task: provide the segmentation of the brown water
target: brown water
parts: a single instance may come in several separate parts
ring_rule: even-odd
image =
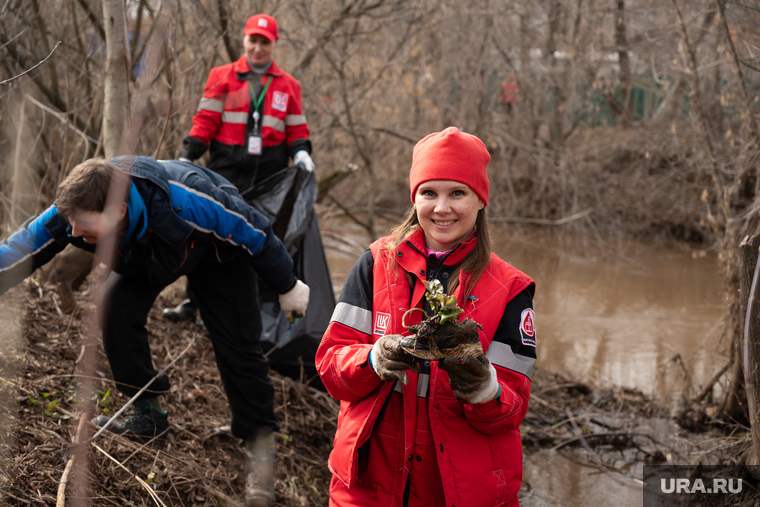
[[[573,376],[589,376],[608,384],[638,388],[649,396],[660,397],[666,395],[683,370],[670,360],[679,353],[694,385],[701,385],[714,374],[727,359],[715,352],[723,327],[722,319],[726,311],[719,278],[716,255],[686,251],[671,243],[654,245],[631,240],[615,247],[617,254],[600,256],[598,249],[591,248],[587,255],[571,255],[559,247],[560,241],[550,241],[546,235],[535,237],[521,235],[515,238],[500,240],[495,248],[498,254],[533,277],[537,281],[536,308],[538,337],[538,365],[549,370],[570,372]]]
[[[667,403],[671,402],[672,392],[680,393],[688,384],[682,367],[670,360],[679,353],[693,386],[700,387],[727,359],[716,352],[725,313],[715,255],[688,251],[671,244],[654,244],[632,240],[611,244],[587,243],[562,233],[512,228],[496,232],[495,250],[497,254],[534,278],[537,288],[535,299],[538,339],[538,366],[549,370],[565,371],[575,378],[585,378],[592,382],[636,388]],[[614,471],[609,476],[590,463],[583,449],[569,453],[541,450],[526,456],[521,506],[528,507],[607,505],[624,506],[642,505],[642,485],[633,477],[641,477],[640,462],[630,469],[631,462],[623,456],[602,458]],[[343,223],[340,228],[326,228],[325,243],[335,290],[339,291],[350,268],[367,243],[362,231]],[[668,439],[678,434],[673,420],[652,418],[644,423],[660,439]]]

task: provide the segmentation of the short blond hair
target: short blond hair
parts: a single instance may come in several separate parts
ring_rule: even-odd
[[[105,209],[106,203],[111,185],[117,184],[124,189],[123,202],[127,200],[130,187],[127,174],[118,169],[113,163],[103,158],[92,158],[76,166],[60,185],[57,191],[57,210],[66,217],[70,217],[76,209],[84,211],[101,212]]]

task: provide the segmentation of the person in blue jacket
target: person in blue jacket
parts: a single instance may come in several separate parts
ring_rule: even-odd
[[[131,397],[157,374],[152,362],[145,323],[150,309],[162,289],[184,274],[198,288],[197,303],[211,338],[221,379],[230,404],[232,433],[243,439],[251,467],[246,490],[247,505],[272,505],[274,501],[274,443],[272,432],[280,429],[274,410],[274,390],[259,340],[261,329],[257,276],[279,292],[281,309],[287,315],[303,315],[308,303],[309,287],[294,277],[292,260],[265,217],[241,199],[234,185],[214,172],[185,161],[157,161],[148,157],[125,156],[112,159],[91,159],[77,166],[59,186],[56,202],[41,214],[31,218],[8,238],[0,242],[0,294],[21,281],[33,271],[49,261],[68,244],[93,252],[100,241],[114,241],[118,252],[112,264],[113,270],[106,283],[101,314],[104,347],[118,390]],[[159,377],[135,403],[131,414],[109,426],[110,431],[144,437],[159,435],[170,427],[158,395],[170,389],[168,377]],[[109,191],[124,188],[120,197],[108,199]],[[93,422],[103,426],[107,420],[104,415]]]

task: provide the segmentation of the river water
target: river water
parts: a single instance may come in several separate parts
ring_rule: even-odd
[[[495,246],[496,253],[533,277],[537,281],[536,308],[538,338],[538,366],[555,371],[567,371],[574,377],[589,377],[604,384],[637,388],[655,399],[669,396],[673,378],[683,371],[670,360],[679,354],[694,386],[701,385],[714,374],[727,359],[720,356],[716,350],[723,328],[723,319],[727,308],[722,294],[716,255],[686,250],[673,244],[655,244],[632,240],[601,250],[592,244],[584,255],[578,255],[579,245],[572,245],[573,254],[563,249],[561,238],[528,231],[511,238],[503,235]]]
[[[669,243],[656,243],[631,239],[611,241],[580,239],[561,231],[510,227],[494,231],[494,250],[499,256],[536,280],[537,289],[534,301],[538,342],[538,367],[563,372],[594,385],[632,387],[668,405],[686,387],[699,388],[728,360],[717,352],[726,311],[718,271],[717,256]],[[641,505],[642,497],[641,486],[631,478],[613,479],[586,464],[581,456],[542,450],[526,457],[524,483],[532,488],[522,503],[523,507],[606,505],[630,506]],[[366,236],[349,223],[337,227],[323,227],[328,260],[335,289],[339,290],[356,257],[367,245]],[[650,420],[655,433],[675,435],[678,429],[670,419]],[[680,355],[680,362],[671,360]]]

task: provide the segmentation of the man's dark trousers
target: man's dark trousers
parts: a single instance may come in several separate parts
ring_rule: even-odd
[[[176,276],[187,275],[194,288],[199,309],[213,345],[218,367],[231,410],[231,428],[234,435],[243,438],[255,436],[259,429],[266,426],[278,431],[279,425],[273,409],[274,397],[273,385],[268,373],[268,361],[264,355],[259,339],[262,328],[256,274],[249,261],[241,256],[227,262],[200,262],[193,267],[186,267]],[[101,317],[104,346],[118,389],[130,397],[159,372],[153,367],[145,324],[148,313],[157,297],[164,287],[152,284],[147,277],[123,276],[112,272],[107,282]],[[169,389],[168,379],[162,378],[153,383],[143,397],[154,396]]]

